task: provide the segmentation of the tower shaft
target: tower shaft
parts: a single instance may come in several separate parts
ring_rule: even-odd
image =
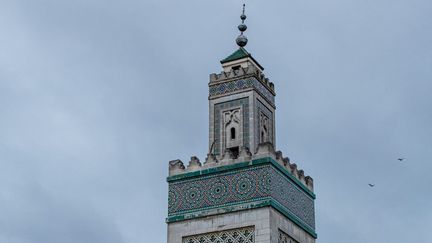
[[[210,74],[209,89],[209,152],[203,165],[194,155],[186,168],[181,160],[169,161],[169,176],[167,180],[169,184],[168,227],[168,243],[314,243],[317,236],[315,232],[315,218],[313,180],[308,176],[279,151],[275,151],[276,142],[275,121],[275,87],[263,73],[263,68],[244,47],[248,40],[243,34],[247,27],[244,23],[247,15],[241,14],[242,24],[238,26],[241,34],[236,41],[240,48],[221,61],[222,71],[218,74]]]

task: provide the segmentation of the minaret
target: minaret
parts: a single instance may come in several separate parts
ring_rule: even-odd
[[[242,22],[238,27],[241,33],[237,38],[236,42],[239,47],[236,51],[221,61],[223,71],[219,74],[211,74],[209,86],[209,101],[210,118],[209,133],[210,155],[213,155],[226,158],[237,157],[241,150],[246,150],[255,153],[259,143],[269,142],[275,146],[274,126],[275,102],[275,96],[274,85],[264,76],[263,72],[264,68],[259,64],[245,48],[248,40],[244,34],[247,28],[244,22],[246,18],[243,5],[243,12],[240,17]]]
[[[186,168],[181,160],[169,161],[169,203],[167,223],[168,227],[168,243],[312,243],[316,240],[313,183],[312,178],[308,176],[280,152],[275,150],[275,87],[263,73],[264,69],[245,48],[248,40],[244,33],[247,29],[244,5],[241,15],[240,34],[235,41],[239,47],[235,52],[220,61],[223,70],[218,74],[210,74],[209,91],[209,152],[203,165],[194,155]]]

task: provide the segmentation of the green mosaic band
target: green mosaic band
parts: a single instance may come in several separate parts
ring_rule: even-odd
[[[270,157],[259,159],[189,173],[168,177],[169,187],[169,209],[167,222],[178,221],[215,214],[225,213],[253,208],[271,206],[316,238],[314,230],[315,226],[314,203],[315,195],[284,168]]]

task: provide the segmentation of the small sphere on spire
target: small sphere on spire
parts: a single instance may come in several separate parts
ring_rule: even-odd
[[[240,24],[238,27],[238,29],[242,32],[246,31],[247,27],[245,24]]]
[[[240,17],[242,21],[243,20],[244,21],[246,19],[246,15],[244,14],[243,13]]]
[[[247,46],[246,45],[248,41],[247,37],[242,34],[238,36],[236,40],[237,45],[241,47]]]

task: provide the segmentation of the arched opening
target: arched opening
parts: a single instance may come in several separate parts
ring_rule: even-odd
[[[234,127],[233,126],[230,130],[230,135],[231,139],[235,139],[236,137],[236,131]]]

